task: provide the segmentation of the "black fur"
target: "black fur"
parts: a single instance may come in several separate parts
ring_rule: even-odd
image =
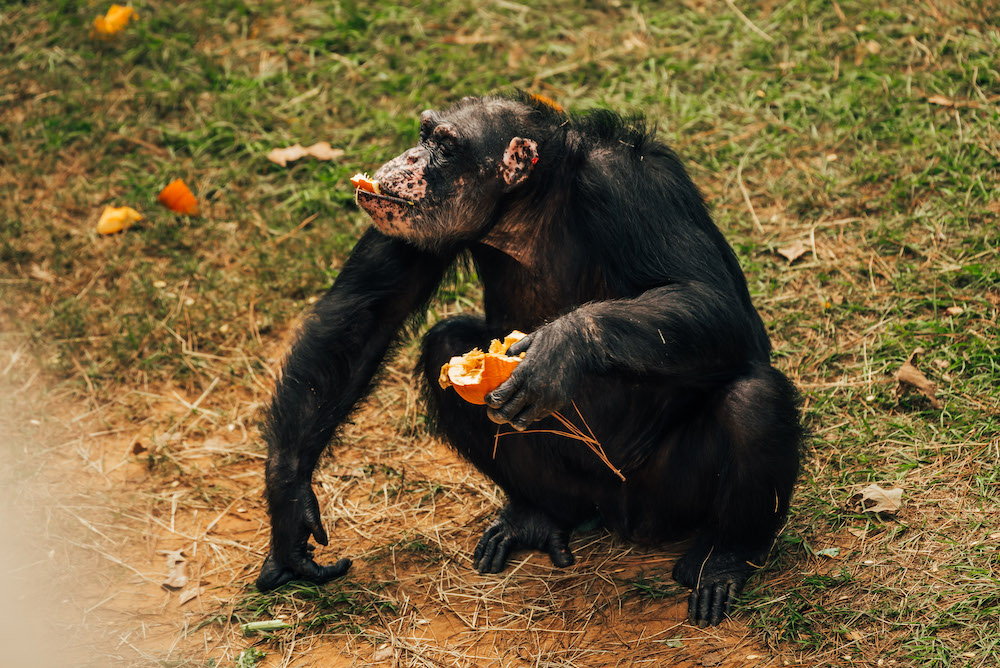
[[[455,257],[468,249],[484,284],[485,316],[453,318],[434,326],[425,338],[421,363],[434,422],[453,447],[504,489],[510,501],[476,548],[474,563],[481,572],[501,571],[514,548],[543,549],[559,567],[573,563],[568,532],[593,516],[631,540],[657,542],[695,535],[694,546],[674,567],[674,578],[692,589],[689,618],[698,624],[718,624],[753,571],[763,563],[786,514],[797,470],[801,435],[794,387],[769,363],[770,343],[737,261],[676,155],[649,132],[641,119],[625,119],[605,110],[570,116],[520,92],[507,96],[467,99],[447,111],[423,115],[421,144],[382,169],[403,184],[407,162],[426,164],[427,198],[414,203],[409,229],[394,217],[391,239],[372,229],[361,239],[332,289],[321,300],[288,358],[264,426],[268,443],[267,496],[272,517],[272,548],[257,584],[264,590],[298,577],[320,582],[342,574],[349,563],[322,568],[311,559],[308,537],[327,544],[309,481],[321,451],[367,390],[385,353],[409,317],[419,313]],[[508,382],[487,397],[488,409],[468,404],[436,383],[442,363],[513,329],[531,332],[514,350],[527,354]],[[550,413],[575,416],[574,402],[625,479],[624,483],[580,443],[547,434],[506,432],[494,457],[495,421],[522,430],[539,419],[539,429],[557,427]],[[539,159],[526,180],[509,189],[496,176],[500,156],[514,136],[534,141]]]

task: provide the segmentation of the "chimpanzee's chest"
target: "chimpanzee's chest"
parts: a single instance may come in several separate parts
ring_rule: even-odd
[[[604,287],[595,264],[580,260],[567,253],[565,248],[532,249],[530,253],[502,249],[486,244],[477,244],[471,252],[484,288],[484,301],[485,317],[490,328],[506,331],[513,329],[530,331],[580,305],[590,301],[612,298]]]

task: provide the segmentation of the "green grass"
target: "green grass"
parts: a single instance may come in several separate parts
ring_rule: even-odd
[[[778,364],[803,387],[807,425],[813,433],[791,518],[766,573],[744,597],[744,618],[757,640],[806,664],[891,659],[913,666],[994,666],[999,658],[1000,590],[998,449],[1000,445],[1000,225],[1000,10],[995,2],[872,3],[859,0],[736,3],[773,41],[754,35],[724,3],[552,3],[541,13],[513,3],[438,2],[416,9],[381,3],[192,2],[136,4],[141,18],[110,44],[91,40],[87,26],[103,5],[48,0],[0,7],[0,286],[5,326],[31,334],[39,358],[51,373],[74,379],[83,394],[126,415],[140,402],[131,389],[166,385],[199,394],[214,377],[260,400],[275,346],[297,316],[328,286],[367,221],[353,205],[348,175],[377,166],[415,140],[420,110],[514,84],[547,94],[570,108],[601,106],[647,113],[682,154],[744,264],[752,293],[774,337]],[[877,520],[848,512],[849,496],[870,482],[904,487],[904,508],[895,519]],[[272,147],[323,140],[346,150],[342,160],[303,160],[281,169],[263,157]],[[181,176],[200,196],[204,217],[177,217],[155,204],[158,189]],[[938,384],[939,410],[914,390],[897,396],[892,374],[919,347],[914,363]],[[126,234],[100,239],[93,229],[105,204],[135,206],[146,218]],[[464,275],[442,289],[433,311],[474,307],[479,297],[474,276]],[[339,624],[343,602],[314,602],[299,591],[296,606]],[[431,482],[422,490],[400,476],[385,483],[420,500],[438,493]],[[810,252],[791,265],[775,251],[798,239]],[[656,597],[668,582],[632,582],[637,594]],[[765,233],[758,232],[740,191],[743,183]],[[422,417],[409,415],[400,430],[422,434]],[[418,535],[394,546],[421,554]],[[833,559],[815,553],[832,545],[841,549]],[[952,107],[929,101],[943,95]]]

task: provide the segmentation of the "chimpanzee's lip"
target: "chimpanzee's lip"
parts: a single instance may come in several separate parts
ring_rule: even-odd
[[[355,195],[356,202],[362,199],[376,200],[379,199],[393,202],[398,204],[415,205],[415,201],[385,193],[374,193],[366,190],[356,189]]]

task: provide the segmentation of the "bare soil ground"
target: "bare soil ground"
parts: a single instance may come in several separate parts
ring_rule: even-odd
[[[3,350],[2,429],[13,436],[11,484],[17,491],[3,517],[18,546],[5,554],[16,601],[32,601],[31,606],[7,605],[4,628],[18,665],[230,665],[255,646],[267,648],[266,666],[445,665],[591,665],[782,665],[782,658],[759,646],[739,622],[704,631],[685,624],[686,592],[667,583],[678,550],[638,548],[597,529],[574,537],[575,567],[555,570],[544,556],[524,553],[502,576],[480,576],[470,568],[471,551],[482,528],[500,504],[499,491],[439,441],[419,434],[405,439],[391,428],[416,410],[410,377],[400,370],[358,415],[334,461],[323,466],[315,482],[333,540],[320,559],[354,558],[348,578],[324,588],[294,586],[272,615],[298,629],[245,634],[239,621],[254,608],[253,579],[267,548],[268,520],[262,503],[263,461],[251,424],[258,405],[223,391],[197,398],[166,390],[146,397],[149,412],[111,429],[101,428],[112,408],[81,406],[71,392],[48,386],[23,350],[6,343]],[[167,588],[171,556],[181,552],[187,582]],[[191,435],[193,422],[213,420],[222,436]],[[171,422],[177,427],[169,434],[152,436],[143,422]],[[317,625],[316,607],[337,624],[306,634],[301,626]],[[157,442],[170,443],[169,462],[159,461]]]

